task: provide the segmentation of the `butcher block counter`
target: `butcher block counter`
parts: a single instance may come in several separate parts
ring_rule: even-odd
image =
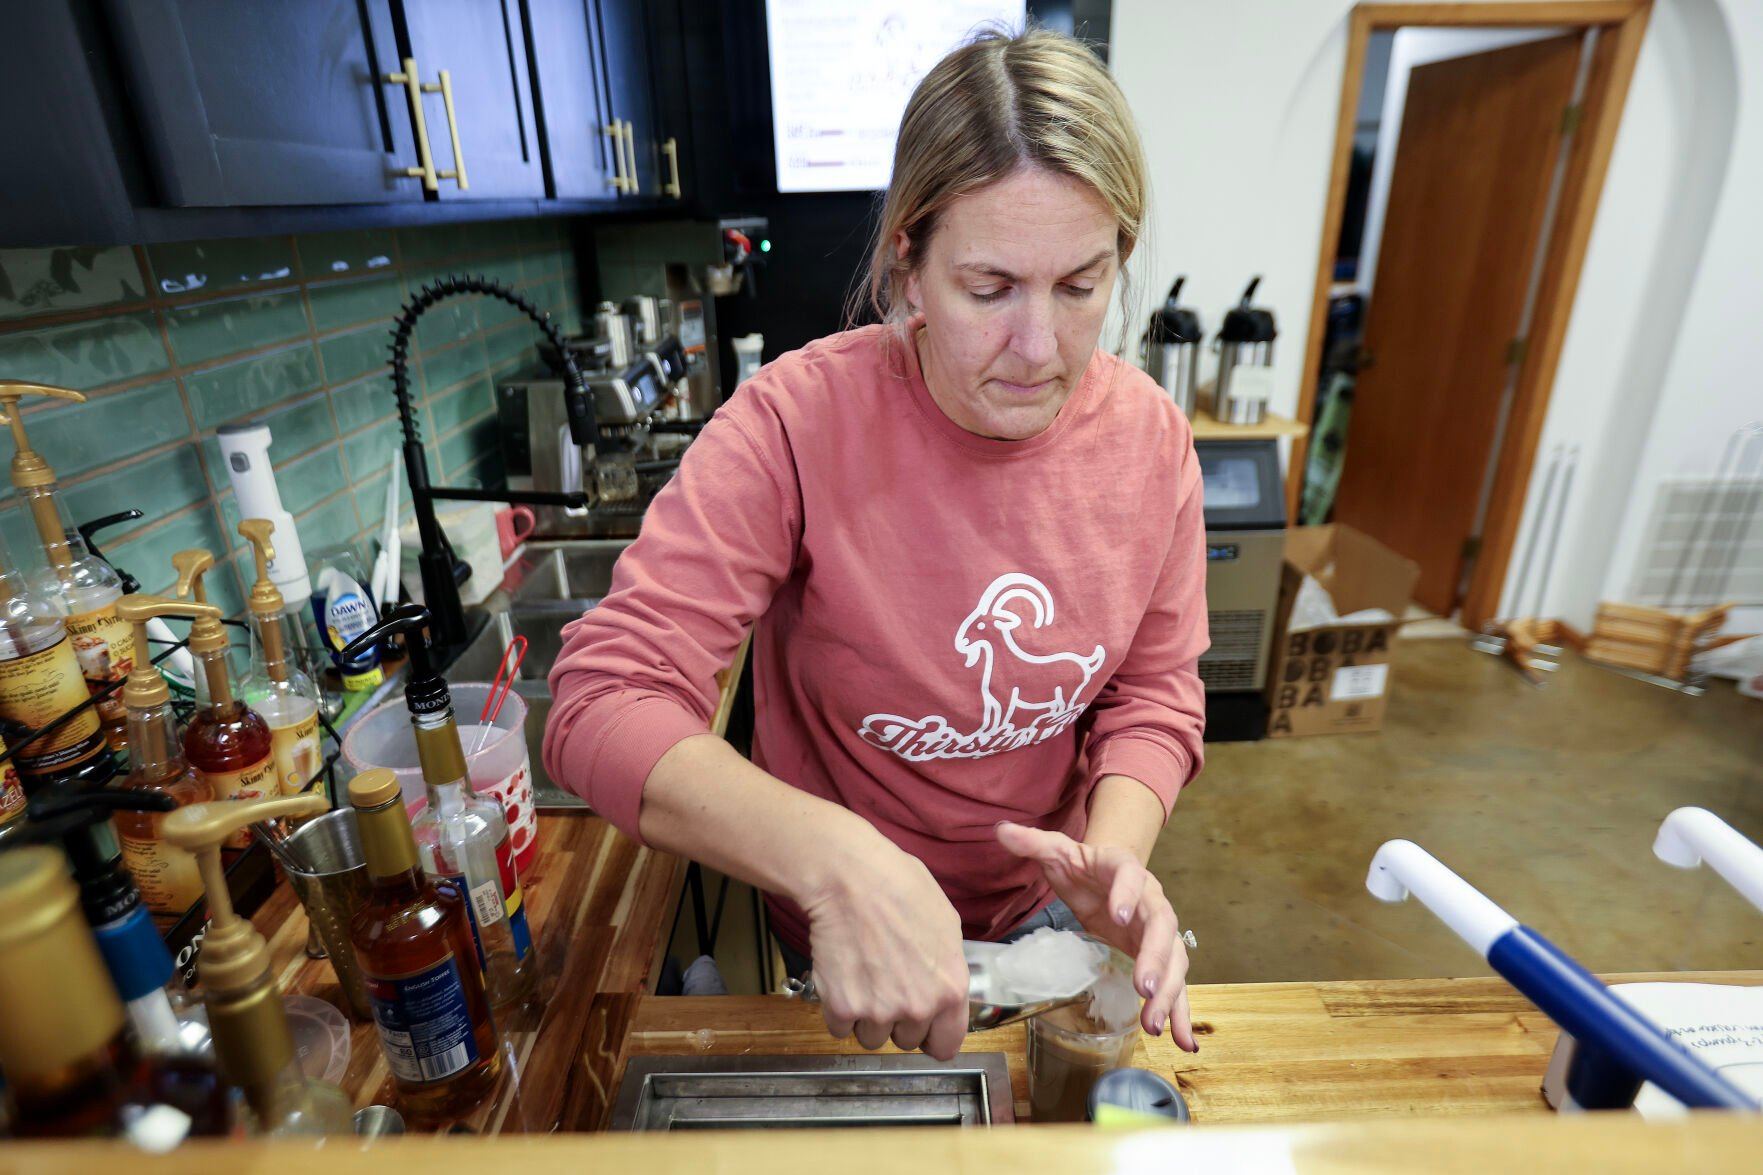
[[[540,814],[540,853],[527,898],[540,960],[539,999],[503,1019],[506,1054],[515,1062],[498,1095],[465,1121],[483,1134],[600,1130],[607,1121],[626,1061],[637,1055],[824,1054],[861,1051],[854,1042],[829,1039],[816,1008],[778,996],[660,997],[648,994],[673,921],[684,871],[681,860],[640,847],[595,816],[573,813]],[[1552,1023],[1498,978],[1439,980],[1197,985],[1190,996],[1201,1053],[1185,1055],[1165,1037],[1142,1040],[1135,1063],[1167,1077],[1183,1091],[1196,1124],[1254,1124],[1501,1114],[1549,1115],[1538,1089],[1557,1035]],[[328,963],[305,959],[305,914],[283,887],[256,919],[270,940],[284,989],[341,1001]],[[396,1101],[371,1023],[355,1024],[345,1088],[358,1105]],[[967,1037],[967,1051],[1003,1053],[1010,1068],[1017,1118],[1027,1119],[1024,1029],[1019,1025]],[[1759,984],[1763,971],[1609,977]]]

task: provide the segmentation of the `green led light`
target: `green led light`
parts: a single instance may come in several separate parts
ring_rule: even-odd
[[[762,253],[768,253],[771,249],[771,242],[767,239],[762,239],[760,242],[759,248]]]

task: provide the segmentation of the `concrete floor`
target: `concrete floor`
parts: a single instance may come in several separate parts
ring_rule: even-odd
[[[1398,643],[1390,707],[1381,733],[1210,745],[1204,774],[1183,794],[1150,862],[1197,939],[1191,980],[1213,982],[1463,976],[1490,973],[1487,965],[1414,902],[1384,906],[1364,890],[1365,872],[1376,846],[1393,836],[1413,839],[1595,971],[1763,968],[1763,918],[1707,869],[1682,873],[1654,859],[1649,848],[1661,818],[1680,805],[1706,806],[1763,844],[1763,706],[1718,680],[1697,699],[1614,675],[1566,655],[1561,668],[1541,689],[1527,685],[1500,660],[1471,650],[1459,639],[1410,639]]]

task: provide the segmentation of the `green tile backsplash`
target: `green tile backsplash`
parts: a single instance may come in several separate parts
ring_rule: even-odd
[[[213,433],[222,424],[250,420],[268,423],[278,484],[308,550],[361,539],[379,531],[387,477],[402,464],[387,362],[390,322],[407,296],[422,283],[453,272],[480,273],[513,285],[574,331],[582,317],[575,262],[561,221],[524,220],[407,230],[372,230],[130,247],[0,250],[0,378],[69,386],[88,393],[87,405],[25,401],[25,415],[34,445],[56,468],[75,522],[136,506],[145,517],[104,534],[104,552],[154,592],[170,588],[172,552],[191,546],[212,548],[219,562],[208,578],[212,598],[233,613],[241,607],[249,563],[236,532],[238,514]],[[434,477],[466,484],[501,484],[493,392],[495,379],[536,360],[536,333],[513,308],[481,299],[462,299],[431,310],[419,327],[412,381]],[[0,528],[18,560],[32,562],[35,534],[9,485],[0,496]]]

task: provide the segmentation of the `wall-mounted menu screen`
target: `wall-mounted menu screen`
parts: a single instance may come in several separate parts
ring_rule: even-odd
[[[888,185],[898,124],[912,90],[938,60],[989,22],[1020,30],[1026,21],[1026,1],[984,0],[767,0],[766,11],[778,191],[807,192],[880,190]]]

